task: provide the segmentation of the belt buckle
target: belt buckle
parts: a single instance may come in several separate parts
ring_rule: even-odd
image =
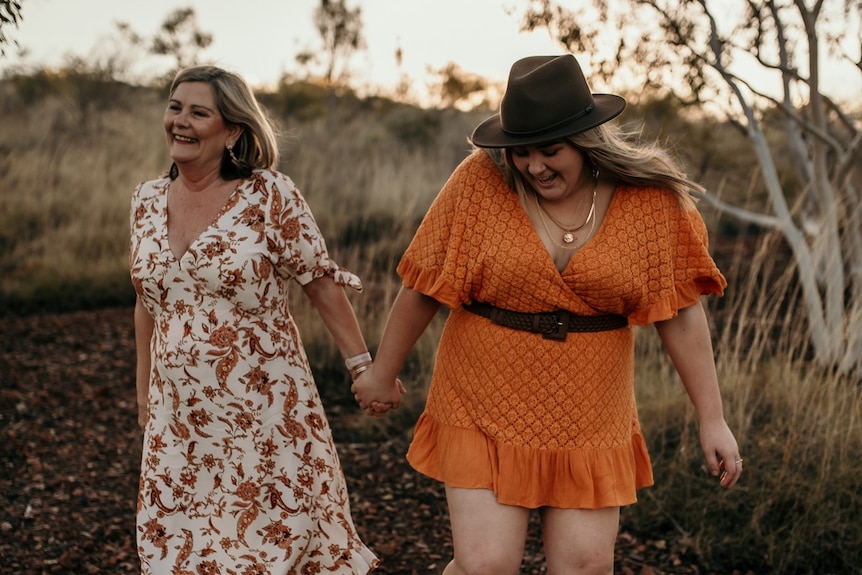
[[[570,313],[566,310],[559,310],[549,314],[554,319],[555,325],[552,330],[544,331],[542,333],[542,338],[557,341],[565,341],[567,338]]]

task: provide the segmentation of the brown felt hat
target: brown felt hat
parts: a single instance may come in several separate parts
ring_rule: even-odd
[[[622,97],[611,94],[592,94],[576,59],[571,54],[557,56],[536,56],[520,59],[513,64],[509,75],[507,88],[502,100],[499,113],[478,125],[471,136],[472,143],[478,147],[497,148],[532,145],[555,140],[582,132],[606,122],[617,116],[624,110],[626,103]]]

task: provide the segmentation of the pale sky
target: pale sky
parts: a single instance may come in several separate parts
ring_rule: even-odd
[[[119,37],[115,22],[126,22],[139,34],[149,39],[157,31],[167,15],[179,8],[194,8],[200,29],[213,35],[213,43],[200,59],[236,71],[257,87],[275,83],[286,72],[298,72],[295,56],[302,51],[321,47],[312,19],[320,0],[22,0],[23,21],[19,28],[8,28],[8,35],[29,52],[21,59],[13,45],[7,47],[7,59],[0,59],[0,70],[27,65],[61,66],[69,54],[89,60],[114,49],[112,41]],[[476,74],[503,86],[512,63],[523,56],[561,53],[563,49],[543,30],[528,34],[519,32],[520,19],[527,4],[524,0],[347,0],[348,7],[361,7],[366,50],[358,53],[350,63],[351,85],[363,92],[369,87],[376,92],[391,93],[404,71],[413,81],[414,96],[422,98],[430,80],[428,69],[440,70],[452,61],[464,72]],[[855,69],[823,69],[823,87],[827,93],[856,101],[862,89],[862,78]],[[137,72],[153,76],[169,69],[172,62],[167,59],[150,60],[137,59]],[[395,51],[400,46],[403,57],[401,72],[396,65]],[[575,7],[579,0],[563,0],[562,4]],[[591,84],[596,92],[602,87]]]
[[[30,52],[25,59],[18,57],[14,47],[7,48],[7,60],[0,60],[0,70],[23,63],[57,65],[70,53],[85,58],[117,36],[115,22],[125,21],[142,36],[151,37],[169,13],[178,8],[194,7],[200,29],[213,35],[213,43],[201,58],[240,73],[254,85],[264,85],[276,82],[284,71],[297,71],[296,54],[306,49],[319,47],[319,36],[313,25],[313,12],[320,0],[22,0],[23,21],[18,29],[10,28],[8,34]],[[366,50],[353,59],[350,67],[357,84],[393,88],[400,77],[395,58],[396,48],[400,46],[403,54],[403,70],[421,86],[427,81],[427,67],[439,69],[454,61],[463,71],[478,74],[492,81],[505,82],[511,63],[523,56],[561,53],[561,49],[545,31],[528,34],[519,33],[519,19],[525,3],[518,0],[353,0],[347,2],[349,7],[361,7]],[[505,10],[517,5],[522,6],[511,16]]]

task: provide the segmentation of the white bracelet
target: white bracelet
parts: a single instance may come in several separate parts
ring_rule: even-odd
[[[365,352],[355,356],[345,359],[345,365],[349,372],[351,371],[363,363],[369,363],[372,361],[372,357],[369,352]]]

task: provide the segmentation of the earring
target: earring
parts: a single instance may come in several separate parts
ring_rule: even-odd
[[[239,164],[239,160],[235,154],[234,153],[233,148],[233,144],[228,144],[227,143],[226,148],[231,159],[235,164]]]

